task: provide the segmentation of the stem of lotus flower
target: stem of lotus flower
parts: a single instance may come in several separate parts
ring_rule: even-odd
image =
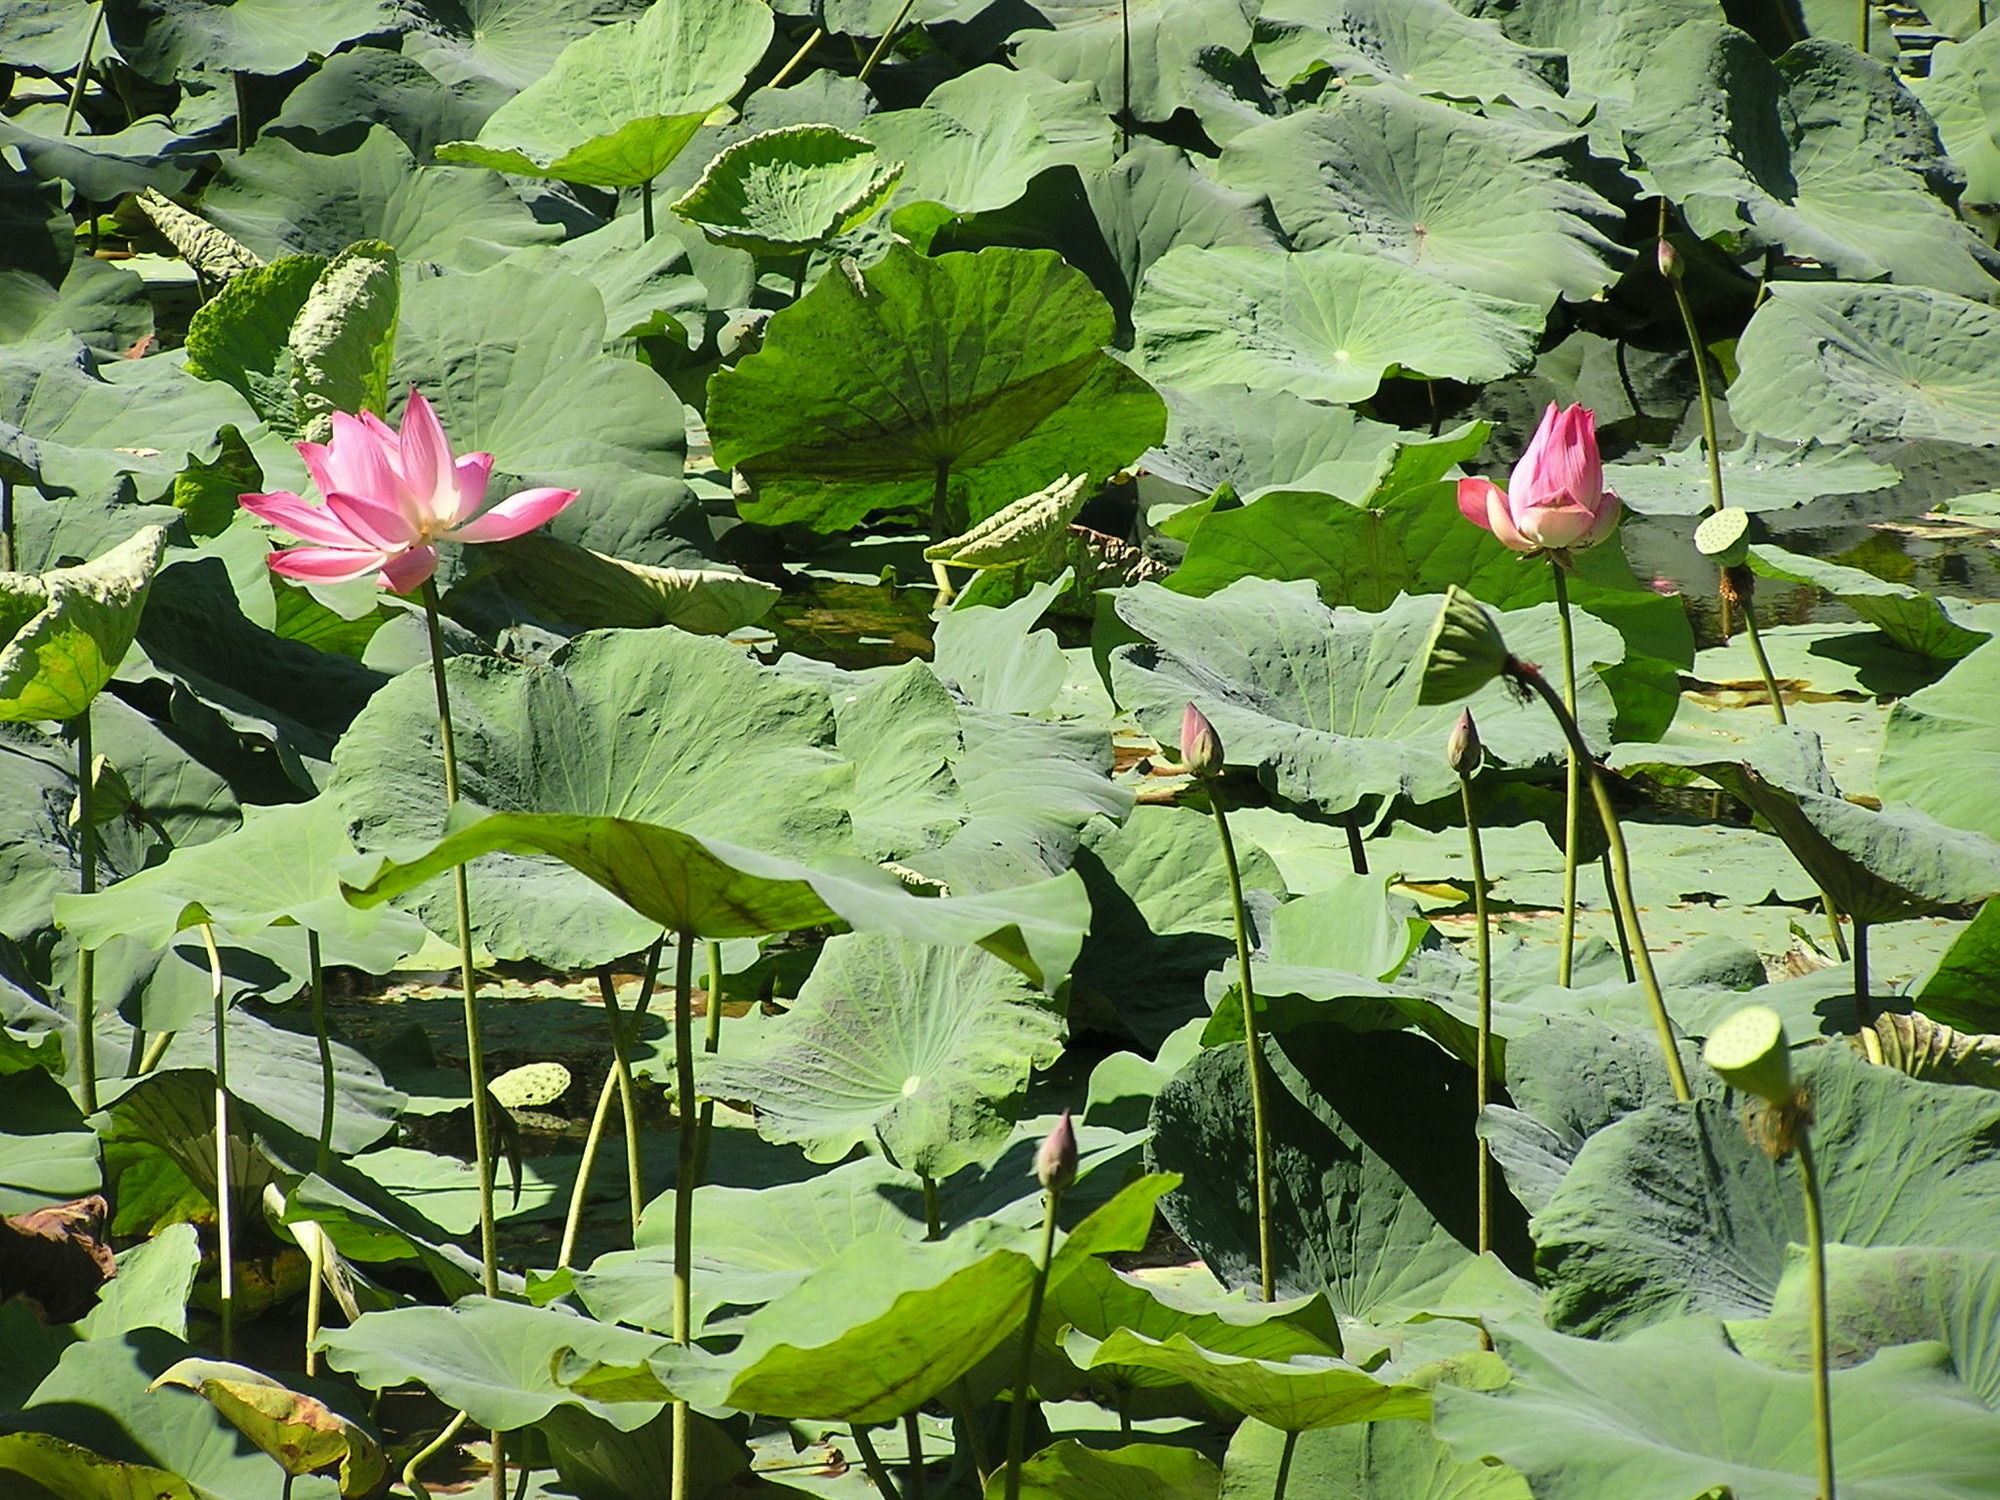
[[[1582,764],[1575,746],[1570,747],[1566,771],[1563,908],[1558,968],[1558,984],[1566,988],[1572,983],[1576,932]],[[1577,697],[1573,627],[1565,572],[1561,562],[1550,559],[1561,634],[1564,680],[1564,703],[1573,718],[1576,711]]]
[[[707,966],[703,1054],[714,1055],[719,1051],[723,994],[722,951],[720,942],[712,940],[705,943]],[[701,1102],[697,1133],[695,1180],[697,1184],[705,1180],[716,1101],[705,1097]]]
[[[1268,1130],[1262,1060],[1256,1012],[1256,999],[1250,959],[1247,912],[1243,895],[1239,866],[1218,786],[1211,780],[1208,784],[1210,803],[1217,829],[1230,891],[1245,1039],[1247,1080],[1252,1106],[1255,1197],[1258,1229],[1260,1294],[1263,1302],[1273,1302],[1275,1268],[1272,1241]]]
[[[479,1012],[468,881],[464,863],[452,868],[460,957],[460,971],[479,1197],[482,1291],[489,1297],[499,1296],[496,1226],[494,1208],[494,1168],[482,1025]],[[438,599],[434,578],[425,578],[421,593],[427,628],[438,715],[447,814],[459,801],[459,780]]]
[[[1676,1098],[1684,1102],[1691,1097],[1673,1026],[1641,927],[1631,885],[1629,857],[1619,821],[1607,789],[1576,722],[1538,668],[1515,659],[1503,671],[1508,678],[1538,695],[1556,718],[1573,750],[1585,760],[1585,772],[1606,836],[1613,871],[1615,892],[1631,942],[1631,949],[1641,985],[1645,991]]]
[[[1004,1489],[1005,1500],[1019,1500],[1027,1410],[1032,1388],[1033,1365],[1041,1316],[1054,1249],[1061,1189],[1052,1185],[1046,1192],[1041,1251],[1031,1287],[1024,1329],[1022,1349],[1008,1422],[1008,1440]]]
[[[469,1419],[469,1414],[461,1409],[431,1442],[412,1455],[401,1470],[401,1480],[412,1496],[427,1497],[431,1494],[418,1477],[419,1469],[451,1442]]]
[[[691,997],[695,934],[684,929],[677,933],[674,987],[674,1033],[678,1151],[675,1190],[673,1340],[684,1347],[691,1342],[691,1284],[693,1195],[696,1176],[696,1112]],[[672,1405],[673,1454],[671,1500],[688,1500],[688,1446],[690,1438],[690,1409],[683,1399]]]
[[[248,150],[253,137],[253,131],[249,119],[249,95],[248,74],[240,70],[232,70],[231,75],[236,109],[235,122],[235,143],[239,156]]]
[[[1825,1247],[1818,1176],[1809,1136],[1810,1126],[1801,1124],[1798,1129],[1796,1147],[1805,1217],[1810,1284],[1810,1326],[1820,1500],[1836,1500],[1831,1418]]]
[[[93,801],[93,759],[90,708],[88,704],[74,720],[77,752],[77,787],[79,891],[86,896],[97,890],[97,837]],[[77,954],[76,1001],[77,1061],[81,1108],[86,1115],[96,1112],[98,1105],[95,1033],[94,950],[82,945]]]
[[[1476,1067],[1476,1109],[1482,1116],[1490,1095],[1491,1006],[1492,1000],[1490,915],[1481,837],[1470,776],[1460,772],[1459,781],[1472,869],[1476,930],[1478,1029]],[[1477,1250],[1482,1256],[1490,1250],[1491,1162],[1488,1142],[1481,1136],[1477,1144]]]
[[[927,1174],[919,1173],[926,1221],[926,1239],[936,1240],[942,1237],[940,1201],[935,1180]]]
[[[1752,596],[1746,591],[1738,589],[1736,593],[1736,602],[1753,656],[1771,703],[1776,721],[1781,726],[1789,723],[1783,696],[1777,682],[1761,639]]]
[[[320,1068],[321,1098],[320,1125],[315,1151],[315,1172],[322,1177],[329,1175],[333,1159],[332,1142],[335,1114],[335,1083],[334,1064],[326,1013],[324,977],[320,940],[317,931],[308,927],[309,992],[312,1018]]]
[[[606,1131],[611,1107],[619,1087],[619,1075],[615,1067],[606,1074],[584,1142],[559,1245],[557,1264],[559,1268],[568,1268],[574,1253],[590,1182]],[[654,994],[659,963],[664,943],[664,933],[650,949],[638,999],[630,1018],[630,1035],[637,1037]],[[628,1150],[636,1150],[636,1146],[628,1142]]]
[[[809,54],[825,35],[824,28],[816,27],[801,46],[787,61],[765,87],[772,89],[776,89],[782,86],[804,61]]]
[[[630,1232],[636,1241],[644,1198],[635,1092],[630,1065],[630,1045],[636,1034],[636,1027],[629,1027],[619,1008],[615,981],[609,966],[600,966],[596,976],[601,998],[606,1008],[613,1055],[613,1070],[625,1136],[627,1164],[628,1211]]]
[[[1614,878],[1608,852],[1601,853],[1599,862],[1605,893],[1606,901],[1611,913],[1620,951],[1626,982],[1636,983],[1636,972],[1632,957],[1632,944],[1625,928],[1623,915],[1616,898]]]
[[[60,132],[61,136],[68,137],[72,132],[82,96],[86,87],[96,44],[100,36],[107,7],[105,0],[99,0],[77,67],[67,102]],[[10,571],[14,566],[10,558],[4,565]]]
[[[213,1051],[214,1097],[214,1156],[216,1179],[218,1294],[221,1356],[226,1360],[234,1356],[234,1203],[230,1143],[225,984],[222,962],[211,924],[202,923],[198,929],[209,961],[214,1032]]]

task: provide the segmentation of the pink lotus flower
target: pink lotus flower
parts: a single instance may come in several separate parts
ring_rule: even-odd
[[[494,456],[487,452],[453,458],[444,430],[428,401],[412,389],[400,433],[371,413],[333,413],[331,443],[300,442],[296,445],[326,503],[317,505],[289,492],[242,495],[243,508],[311,544],[272,552],[269,567],[285,577],[318,582],[343,582],[380,571],[382,585],[404,594],[432,577],[439,559],[437,541],[492,542],[523,535],[555,516],[576,498],[579,491],[544,487],[521,491],[481,513]]]
[[[1575,404],[1560,410],[1550,403],[1529,446],[1512,471],[1506,491],[1482,478],[1462,478],[1458,483],[1458,506],[1467,519],[1492,532],[1507,548],[1524,553],[1563,552],[1591,547],[1605,539],[1616,526],[1620,509],[1619,497],[1604,488],[1593,412]]]

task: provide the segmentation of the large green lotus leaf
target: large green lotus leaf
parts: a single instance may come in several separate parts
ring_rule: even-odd
[[[1010,967],[978,949],[945,949],[859,932],[830,940],[787,1014],[765,1030],[754,1050],[712,1063],[702,1072],[703,1093],[749,1104],[766,1139],[800,1143],[816,1162],[840,1161],[858,1146],[884,1150],[892,1161],[935,1181],[990,1158],[1005,1145],[1032,1069],[1048,1067],[1062,1054],[1063,1022]]]
[[[1747,430],[1784,438],[1874,442],[1935,438],[1961,443],[2000,445],[2000,365],[1991,354],[2000,344],[2000,312],[1991,305],[1923,287],[1834,283],[1780,283],[1753,315],[1737,346],[1738,375],[1729,390],[1731,417]]]
[[[8,1129],[0,1138],[0,1214],[19,1214],[70,1201],[100,1190],[103,1184],[99,1161],[99,1142],[64,1089],[53,1077],[37,1068],[0,1078],[0,1100],[4,1100]]]
[[[1754,544],[1750,549],[1750,562],[1756,573],[1790,582],[1808,584],[1837,599],[1863,620],[1879,628],[1897,647],[1935,662],[1950,663],[1970,655],[1988,640],[1991,632],[1959,624],[1935,595],[1908,585],[1882,579],[1864,570],[1802,555],[1770,544]]]
[[[203,214],[266,260],[296,251],[332,257],[359,239],[388,242],[405,262],[436,263],[458,270],[483,270],[519,247],[555,241],[560,231],[539,222],[523,201],[497,179],[437,166],[418,166],[407,147],[386,127],[376,126],[355,149],[336,155],[315,155],[278,138],[262,139],[247,152],[230,156],[203,198]]]
[[[1039,583],[1020,599],[1004,606],[974,606],[948,612],[937,622],[933,663],[937,676],[974,706],[1009,714],[1036,714],[1048,711],[1062,687],[1067,670],[1060,645],[1054,634],[1033,628],[1061,590],[1057,583]]]
[[[120,57],[151,80],[171,83],[184,74],[211,69],[270,75],[285,73],[314,58],[335,52],[345,43],[390,29],[395,9],[385,0],[234,0],[221,6],[206,0],[109,0],[106,11],[111,41]]]
[[[1526,367],[1542,325],[1542,311],[1530,304],[1464,289],[1378,254],[1329,245],[1308,252],[1290,253],[1238,247],[1174,249],[1151,266],[1133,307],[1137,359],[1149,378],[1175,386],[1246,385],[1258,390],[1279,389],[1333,404],[1366,401],[1393,373],[1485,383]]]
[[[108,261],[82,256],[72,262],[56,287],[23,267],[0,271],[0,343],[37,342],[75,333],[100,360],[120,358],[154,330],[153,312],[144,282],[135,274]]]
[[[611,21],[630,17],[645,9],[649,0],[540,0],[525,9],[515,0],[411,0],[402,6],[398,20],[405,26],[401,50],[449,87],[468,87],[497,103],[544,76],[568,44]]]
[[[1221,1476],[1212,1461],[1192,1449],[1157,1443],[1139,1443],[1113,1449],[1098,1449],[1071,1438],[1032,1455],[1021,1466],[1017,1493],[1021,1500],[1216,1500]],[[1007,1475],[996,1473],[990,1477],[984,1492],[989,1497],[1005,1496]]]
[[[1387,84],[1419,94],[1486,101],[1501,99],[1541,109],[1561,109],[1562,59],[1555,53],[1516,45],[1495,23],[1462,15],[1444,0],[1341,0],[1317,6],[1280,0],[1260,8],[1254,57],[1266,76],[1279,83],[1296,82],[1324,66],[1347,88],[1356,83]]]
[[[1838,1369],[1858,1364],[1883,1348],[1921,1342],[1941,1343],[1950,1351],[1952,1371],[1989,1407],[2000,1409],[2000,1256],[1990,1250],[1905,1247],[1860,1248],[1838,1244],[1827,1247],[1829,1364]],[[1795,1246],[1768,1318],[1729,1323],[1730,1339],[1745,1356],[1787,1370],[1812,1369],[1810,1268],[1803,1250]]]
[[[935,845],[957,830],[966,817],[965,798],[951,766],[966,750],[958,703],[925,663],[911,662],[875,682],[857,680],[835,695],[838,747],[854,764],[854,793],[849,805],[856,843],[863,855],[878,859],[900,859]]]
[[[1621,252],[1605,232],[1622,221],[1618,209],[1585,184],[1583,137],[1488,118],[1393,87],[1349,87],[1336,92],[1332,106],[1291,115],[1247,131],[1229,144],[1216,168],[1223,182],[1267,193],[1289,236],[1304,251],[1326,246],[1394,262],[1502,302],[1529,303],[1542,315],[1558,300],[1585,301],[1616,280]]]
[[[728,102],[763,55],[772,34],[771,11],[756,0],[712,0],[695,7],[662,0],[631,20],[611,22],[567,44],[548,72],[489,117],[477,140],[441,146],[438,159],[599,186],[621,187],[650,182],[680,153],[712,110]]]
[[[614,340],[663,333],[672,338],[686,334],[699,343],[709,307],[748,306],[755,282],[755,263],[747,254],[708,244],[700,232],[676,219],[665,219],[650,238],[644,236],[642,217],[630,213],[601,228],[554,246],[533,246],[512,255],[508,263],[540,271],[563,271],[590,281],[605,302],[607,335]]]
[[[15,0],[0,19],[0,55],[12,66],[50,74],[60,74],[76,65],[95,22],[94,14],[65,0]]]
[[[1803,1240],[1803,1218],[1794,1163],[1774,1163],[1749,1139],[1737,1109],[1717,1098],[1688,1104],[1655,1104],[1592,1134],[1533,1228],[1551,1323],[1594,1336],[1618,1334],[1689,1311],[1752,1318],[1769,1313],[1786,1265],[1786,1245]],[[1860,1059],[1842,1044],[1796,1053],[1796,1069],[1814,1093],[1814,1147],[1820,1170],[1828,1241],[1857,1246],[1902,1245],[1990,1249],[1995,1211],[2000,1207],[2000,1099],[1988,1090],[1921,1082]]]
[[[1419,705],[1418,658],[1438,611],[1435,596],[1404,597],[1378,613],[1321,606],[1313,584],[1245,578],[1202,600],[1143,584],[1116,596],[1118,618],[1156,644],[1124,645],[1112,653],[1110,674],[1115,696],[1159,738],[1172,744],[1184,703],[1194,700],[1215,724],[1232,764],[1257,766],[1261,779],[1280,795],[1336,814],[1351,811],[1370,798],[1430,801],[1454,791],[1457,782],[1441,750],[1461,705]],[[1559,753],[1560,733],[1542,705],[1516,702],[1496,680],[1469,700],[1490,754],[1507,766],[1524,767]],[[1555,609],[1545,605],[1507,613],[1501,621],[1512,651],[1534,660],[1558,660]],[[1611,723],[1611,702],[1602,682],[1580,673],[1579,709],[1587,736],[1602,741]],[[1621,650],[1613,631],[1587,618],[1577,621],[1580,661],[1612,661]]]
[[[1338,1026],[1302,1027],[1265,1051],[1276,1283],[1282,1296],[1323,1292],[1343,1318],[1364,1318],[1377,1307],[1415,1303],[1474,1257],[1476,1198],[1471,1071],[1423,1038],[1404,1033],[1354,1034]],[[1161,1205],[1168,1221],[1225,1284],[1255,1284],[1258,1276],[1251,1123],[1242,1047],[1204,1050],[1160,1092],[1153,1109],[1150,1157],[1161,1169],[1186,1171],[1184,1185]],[[1498,1209],[1496,1243],[1517,1256],[1527,1248],[1520,1215],[1510,1204]]]
[[[736,469],[753,493],[738,506],[747,519],[767,524],[801,522],[821,531],[843,530],[877,509],[940,512],[958,530],[1068,472],[1107,477],[1135,459],[1165,428],[1160,397],[1102,349],[1113,335],[1112,311],[1084,277],[1050,253],[999,248],[930,259],[899,247],[857,279],[832,273],[767,324],[763,349],[711,378],[707,414],[717,463]]]
[[[1639,80],[1630,145],[1660,191],[1678,203],[1696,233],[1747,259],[1769,250],[1816,261],[1847,281],[1890,279],[1980,298],[1987,296],[2000,260],[1952,211],[1959,183],[1928,115],[1891,72],[1835,41],[1807,40],[1774,62],[1745,34],[1724,25],[1686,26],[1662,43]]]
[[[1255,71],[1239,66],[1252,41],[1251,8],[1237,0],[1197,0],[1192,5],[1172,0],[1142,0],[1128,8],[1098,0],[1042,0],[1033,7],[1044,25],[1017,31],[1013,54],[1018,65],[1061,80],[1093,84],[1108,114],[1126,110],[1137,120],[1160,122],[1185,108],[1206,114],[1206,107],[1225,104],[1247,114],[1248,106],[1230,96],[1256,88],[1237,75]]]
[[[177,1362],[153,1381],[153,1388],[176,1387],[194,1390],[290,1476],[300,1477],[335,1468],[339,1484],[350,1493],[366,1491],[387,1479],[386,1457],[374,1435],[362,1424],[342,1415],[316,1396],[297,1390],[252,1367],[193,1355]]]
[[[628,561],[657,566],[703,565],[682,535],[690,499],[682,479],[685,444],[683,414],[670,386],[635,361],[605,355],[605,304],[583,277],[509,264],[476,276],[431,277],[406,289],[397,344],[398,372],[432,402],[457,451],[490,451],[497,457],[489,493],[497,497],[531,485],[576,488],[583,494],[549,525],[554,537]]]
[[[179,1476],[153,1466],[108,1459],[95,1452],[44,1433],[28,1431],[0,1435],[0,1472],[33,1486],[35,1495],[60,1495],[69,1500],[213,1500],[207,1492],[197,1490]]]
[[[331,56],[286,98],[283,108],[259,133],[329,156],[360,147],[372,126],[382,125],[394,132],[421,165],[431,165],[439,143],[472,137],[502,97],[467,81],[449,87],[409,55],[368,46]]]
[[[1729,506],[1757,513],[1795,508],[1825,496],[1857,494],[1885,489],[1898,481],[1897,469],[1871,460],[1859,446],[1833,447],[1814,442],[1798,444],[1775,441],[1753,433],[1739,446],[1721,453],[1725,498]],[[1660,462],[1619,462],[1605,465],[1605,484],[1616,492],[1629,510],[1651,516],[1694,516],[1705,514],[1713,504],[1705,448],[1698,442],[1659,455]]]
[[[1245,502],[1275,489],[1295,489],[1335,496],[1360,496],[1374,490],[1392,453],[1413,435],[1369,419],[1344,406],[1329,407],[1282,390],[1216,386],[1197,389],[1161,388],[1170,413],[1167,438],[1146,456],[1147,473],[1207,495],[1226,483]]]
[[[1287,1474],[1289,1492],[1312,1495],[1318,1500],[1531,1500],[1531,1492],[1518,1472],[1489,1460],[1459,1460],[1441,1443],[1428,1423],[1406,1422],[1369,1423],[1317,1429],[1291,1436],[1255,1421],[1245,1421],[1231,1439],[1224,1466],[1223,1500],[1265,1500],[1274,1493],[1280,1471]]]
[[[1946,824],[2000,840],[2000,796],[1996,796],[1994,774],[2000,767],[2000,644],[1988,642],[1968,656],[1939,681],[1892,706],[1882,736],[1877,788],[1883,797],[1898,805],[1914,808]]]
[[[762,132],[730,146],[712,160],[695,186],[673,204],[674,211],[716,240],[750,252],[770,256],[803,253],[870,217],[884,205],[902,171],[867,141],[829,126],[795,125]]]
[[[52,102],[29,105],[0,122],[0,144],[14,149],[35,177],[69,182],[84,196],[107,201],[149,189],[179,193],[196,171],[201,144],[162,115],[150,115],[114,133],[95,135],[79,131],[63,134],[66,106]]]
[[[543,532],[533,532],[480,551],[479,562],[497,562],[497,573],[507,586],[565,625],[577,629],[645,629],[668,625],[698,635],[727,635],[764,617],[778,601],[778,587],[730,569],[658,567],[628,562],[569,543]]]
[[[1916,989],[1916,1002],[1924,1013],[1950,1025],[1976,1033],[2000,1033],[2000,995],[1996,993],[1991,977],[2000,970],[2000,901],[1988,900]]]
[[[1909,85],[1934,121],[1944,147],[1966,178],[1962,207],[1984,218],[2000,209],[2000,131],[1996,131],[1995,83],[2000,71],[2000,31],[1989,26],[1957,43],[1943,41],[1931,51],[1929,76],[1909,79]]]
[[[566,1354],[609,1362],[637,1362],[660,1343],[655,1337],[563,1311],[473,1296],[446,1307],[407,1307],[367,1313],[349,1327],[326,1331],[319,1341],[329,1364],[376,1390],[416,1380],[484,1426],[510,1431],[536,1423],[560,1405],[577,1405],[621,1431],[629,1431],[657,1415],[660,1405],[641,1401],[593,1401],[556,1381],[551,1365]]]
[[[670,824],[689,836],[711,835],[797,858],[845,843],[847,768],[832,752],[833,718],[823,694],[785,682],[727,643],[667,630],[595,632],[576,639],[543,666],[459,656],[448,664],[463,799],[477,809]],[[444,827],[434,693],[426,671],[406,673],[372,699],[340,744],[331,794],[366,849],[392,849],[436,838]],[[577,871],[548,859],[486,861],[475,873],[474,933],[499,957],[534,957],[559,969],[592,966],[646,946],[659,928]],[[449,887],[425,891],[417,908],[441,932],[455,921]]]
[[[206,1400],[177,1386],[151,1390],[151,1381],[196,1350],[162,1329],[139,1328],[117,1337],[79,1341],[65,1350],[56,1369],[41,1382],[11,1425],[31,1429],[45,1440],[44,1452],[23,1441],[0,1457],[0,1471],[16,1460],[29,1475],[51,1477],[58,1485],[49,1493],[113,1500],[154,1500],[155,1490],[141,1485],[145,1472],[134,1473],[127,1489],[116,1466],[137,1466],[164,1471],[186,1489],[163,1492],[177,1500],[336,1500],[338,1489],[333,1478],[309,1477],[293,1480],[245,1439]],[[91,1450],[80,1458],[60,1450],[60,1443]],[[72,1482],[103,1487],[70,1489]]]
[[[359,241],[343,250],[319,277],[291,329],[288,343],[296,361],[292,385],[306,437],[322,442],[331,437],[333,412],[385,411],[389,403],[389,378],[400,308],[399,268],[394,248],[380,241]]]
[[[1521,1472],[1538,1500],[1682,1500],[1718,1492],[1770,1500],[1810,1500],[1819,1494],[1811,1375],[1775,1371],[1732,1352],[1718,1323],[1699,1318],[1607,1342],[1570,1338],[1522,1324],[1496,1329],[1496,1343],[1515,1376],[1496,1393],[1440,1390],[1437,1431],[1460,1459],[1497,1456]],[[1864,1366],[1833,1374],[1831,1423],[1839,1494],[1859,1500],[1972,1500],[1987,1493],[2000,1452],[2000,1420],[1953,1377],[1938,1345],[1916,1345],[1884,1352]]]
[[[0,719],[5,722],[70,719],[84,712],[109,680],[132,643],[165,542],[165,531],[150,525],[89,563],[39,574],[0,573]]]

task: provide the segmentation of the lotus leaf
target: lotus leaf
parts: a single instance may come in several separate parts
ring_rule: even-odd
[[[1189,1449],[1162,1445],[1136,1444],[1109,1450],[1088,1447],[1075,1440],[1068,1440],[1030,1456],[1021,1467],[1019,1493],[1023,1500],[1216,1500],[1221,1476],[1210,1460]],[[1004,1492],[1004,1476],[995,1474],[987,1484],[986,1493],[990,1497]]]
[[[674,204],[674,210],[720,243],[765,256],[800,254],[866,220],[885,205],[902,171],[865,140],[828,126],[796,125],[769,130],[735,143],[712,160],[697,184]]]
[[[112,676],[134,638],[165,540],[163,529],[148,526],[89,563],[36,575],[0,573],[0,630],[7,638],[0,650],[0,721],[11,722],[73,718],[84,712]]]
[[[1917,809],[1954,828],[1974,831],[2000,841],[2000,805],[1996,805],[1991,771],[2000,760],[1994,725],[1996,690],[2000,690],[2000,648],[1990,642],[1978,648],[1938,682],[1894,705],[1883,731],[1879,783],[1882,794],[1899,805]]]

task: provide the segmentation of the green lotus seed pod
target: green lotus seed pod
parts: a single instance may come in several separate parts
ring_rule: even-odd
[[[1424,704],[1446,703],[1467,697],[1500,675],[1512,658],[1496,624],[1487,609],[1470,594],[1455,585],[1450,588],[1421,656],[1422,672],[1419,701]]]
[[[1703,1060],[1733,1088],[1781,1106],[1789,1102],[1792,1092],[1788,1043],[1780,1015],[1765,1005],[1749,1005],[1734,1012],[1714,1028],[1704,1045]]]
[[[1714,512],[1701,522],[1695,532],[1695,546],[1700,553],[1727,567],[1741,566],[1746,562],[1752,538],[1752,518],[1748,512],[1738,507],[1729,506]]]

